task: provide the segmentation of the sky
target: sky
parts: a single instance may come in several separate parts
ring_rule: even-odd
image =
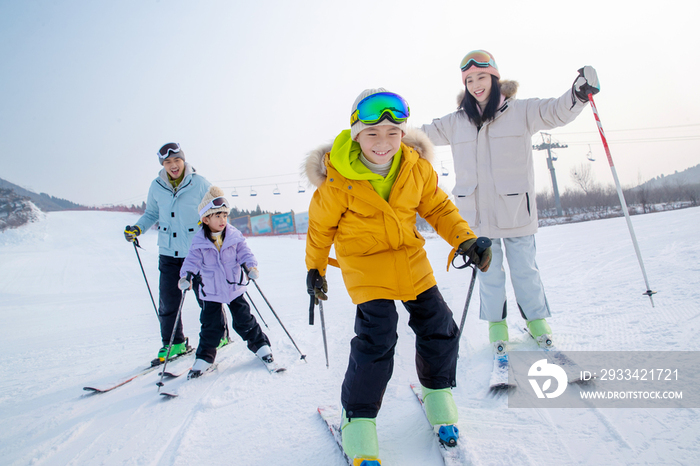
[[[237,208],[305,212],[312,193],[298,173],[306,154],[348,128],[351,104],[364,89],[382,87],[401,94],[411,105],[410,125],[417,127],[454,111],[461,87],[459,61],[469,50],[486,49],[495,56],[502,78],[519,81],[518,98],[552,98],[568,92],[580,66],[595,66],[602,86],[595,99],[623,187],[700,164],[700,94],[689,91],[688,81],[699,75],[697,20],[700,3],[688,1],[638,2],[633,9],[623,1],[589,1],[584,4],[558,1],[501,1],[495,6],[487,2],[426,0],[333,2],[325,0],[244,2],[219,0],[199,1],[0,1],[0,178],[35,191],[93,206],[142,203],[160,168],[155,151],[165,142],[178,141],[197,172],[224,189]],[[597,183],[612,184],[612,175],[589,107],[572,124],[551,131],[555,140],[569,147],[557,150],[556,173],[560,191],[572,186],[570,170],[590,163]],[[439,147],[435,167],[451,174],[441,178],[441,186],[449,192],[454,184],[450,147]],[[544,151],[535,153],[537,192],[552,189]]]

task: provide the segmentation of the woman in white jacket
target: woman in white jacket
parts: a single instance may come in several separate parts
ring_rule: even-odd
[[[587,104],[589,92],[595,94],[600,90],[596,73],[590,65],[582,68],[571,89],[558,98],[518,100],[514,98],[518,85],[515,81],[502,81],[494,58],[487,51],[477,50],[466,55],[461,63],[462,81],[465,86],[464,96],[460,97],[458,110],[421,127],[435,145],[451,145],[456,178],[453,194],[460,213],[478,235],[492,238],[492,264],[488,272],[478,272],[481,304],[480,318],[489,321],[489,336],[497,352],[504,352],[508,339],[506,295],[503,256],[505,250],[518,306],[531,332],[541,346],[551,346],[551,330],[545,319],[551,315],[535,259],[535,234],[538,227],[531,136],[539,131],[562,126],[574,120]]]

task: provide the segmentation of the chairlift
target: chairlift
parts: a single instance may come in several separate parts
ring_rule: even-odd
[[[449,174],[449,173],[448,169],[444,166],[444,162],[441,162],[441,176],[448,176]]]
[[[305,188],[302,186],[301,182],[298,182],[298,193],[303,193],[305,192]]]
[[[553,151],[551,151],[551,155],[552,161],[556,161],[558,159],[558,155]]]
[[[251,187],[250,192],[250,196],[252,197],[257,196],[257,192],[254,190],[252,186]]]
[[[273,191],[273,195],[280,195],[281,193],[277,185],[276,185],[275,189]]]
[[[232,192],[231,195],[233,197],[238,197],[237,191],[235,187],[234,187]]]
[[[589,145],[589,150],[586,156],[588,160],[594,162],[592,161],[596,161],[595,160],[592,155],[592,152],[590,144]]]

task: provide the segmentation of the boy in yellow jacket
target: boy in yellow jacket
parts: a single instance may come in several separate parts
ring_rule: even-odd
[[[305,164],[306,175],[317,188],[309,208],[309,225],[306,245],[307,291],[318,299],[327,299],[326,269],[331,245],[335,246],[337,261],[330,259],[330,263],[340,267],[348,293],[356,306],[355,336],[351,342],[351,351],[341,395],[343,410],[341,426],[344,452],[357,464],[377,464],[378,446],[375,422],[386,386],[392,374],[398,317],[394,301],[400,299],[410,315],[409,325],[416,334],[416,364],[429,419],[434,426],[453,425],[457,422],[457,409],[450,390],[455,386],[459,331],[451,312],[439,292],[424,246],[425,241],[415,227],[417,212],[456,250],[467,254],[482,270],[486,270],[490,261],[490,249],[480,256],[475,251],[476,236],[445,193],[438,186],[438,178],[430,162],[433,156],[432,145],[424,133],[407,128],[409,106],[402,97],[381,88],[366,90],[356,99],[351,112],[351,128],[340,133],[331,146],[320,147],[308,155]]]

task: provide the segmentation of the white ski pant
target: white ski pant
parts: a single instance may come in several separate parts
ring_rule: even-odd
[[[511,281],[515,293],[517,304],[526,319],[531,320],[549,317],[551,314],[535,259],[536,249],[534,235],[520,237],[508,238],[492,238],[492,261],[488,272],[484,273],[479,270],[480,312],[480,319],[492,322],[500,321],[506,318],[507,309],[506,304],[506,275],[503,262],[504,248],[509,268]]]

